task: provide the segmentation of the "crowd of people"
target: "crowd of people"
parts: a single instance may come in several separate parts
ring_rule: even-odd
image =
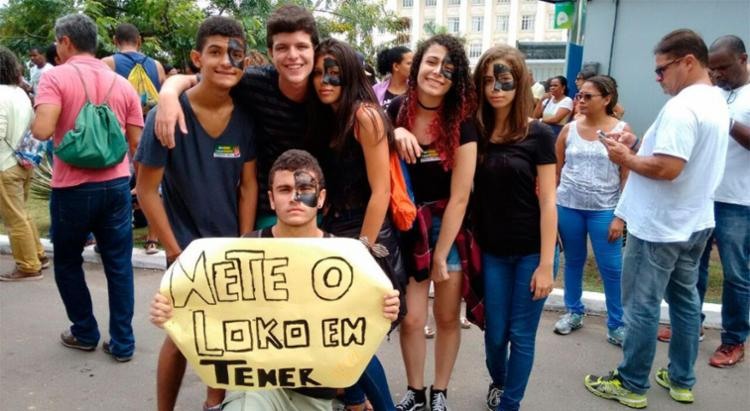
[[[163,245],[169,266],[192,240],[205,237],[350,237],[387,250],[383,265],[395,291],[383,297],[383,316],[397,322],[408,387],[399,402],[392,400],[385,368],[374,355],[357,383],[343,390],[317,387],[228,393],[207,387],[204,410],[329,410],[338,395],[350,410],[447,411],[448,391],[461,340],[460,306],[470,275],[480,275],[486,365],[491,381],[485,401],[489,410],[519,410],[533,369],[536,334],[546,298],[553,289],[561,252],[564,256],[565,314],[554,324],[556,334],[567,335],[583,326],[582,275],[590,240],[606,294],[608,341],[623,348],[623,361],[605,376],[587,375],[583,384],[593,394],[635,408],[645,408],[657,339],[670,341],[669,367],[656,370],[654,379],[676,402],[693,403],[694,369],[701,334],[701,305],[706,286],[708,257],[715,242],[724,270],[721,345],[708,362],[724,368],[742,361],[750,323],[750,141],[750,81],[744,42],[734,35],[721,36],[709,48],[698,34],[686,28],[667,33],[654,48],[656,81],[670,98],[641,139],[624,122],[615,79],[584,71],[576,79],[577,94],[569,96],[565,76],[552,77],[540,91],[520,51],[508,45],[493,46],[483,53],[472,73],[463,44],[456,37],[441,33],[423,41],[414,52],[402,46],[382,51],[376,66],[384,81],[374,85],[360,54],[344,41],[319,38],[314,16],[302,7],[287,5],[274,10],[266,24],[269,65],[247,49],[244,27],[231,17],[209,17],[200,25],[191,59],[196,75],[170,75],[163,65],[139,52],[140,40],[136,27],[124,23],[115,32],[116,55],[96,59],[97,26],[83,13],[63,16],[55,23],[55,67],[49,66],[38,48],[31,51],[33,107],[20,81],[20,65],[12,52],[0,47],[0,136],[7,142],[0,147],[0,212],[9,232],[17,269],[0,277],[4,281],[38,279],[49,263],[24,204],[32,171],[16,164],[13,149],[28,127],[37,140],[52,140],[55,147],[50,207],[55,280],[71,324],[59,337],[66,347],[93,352],[101,339],[84,276],[81,253],[91,232],[96,239],[108,281],[110,330],[102,349],[120,363],[134,356],[132,238],[133,192],[149,226],[147,251]],[[63,161],[57,154],[88,104],[107,104],[129,149],[107,167],[83,168]],[[186,360],[168,336],[161,347],[156,380],[158,410],[173,410],[186,366]],[[393,170],[405,177],[417,214],[410,229],[398,228],[391,207]],[[434,292],[434,375],[426,377],[428,298]],[[151,322],[160,326],[172,316],[170,299],[157,293],[151,305]],[[133,84],[134,70],[142,69],[158,92],[158,107]],[[659,307],[663,298],[669,303],[671,329],[659,330]],[[481,250],[481,270],[467,266],[466,250],[477,249]]]

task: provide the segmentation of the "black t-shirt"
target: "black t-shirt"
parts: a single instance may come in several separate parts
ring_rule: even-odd
[[[392,101],[397,97],[400,96],[390,92],[389,90],[386,90],[383,101],[382,105],[384,109],[387,109]]]
[[[449,198],[452,172],[444,169],[438,153],[433,144],[421,145],[423,152],[415,164],[407,164],[407,168],[411,182],[416,204],[419,205]],[[478,133],[473,121],[469,119],[461,123],[460,130],[459,145],[478,141]],[[386,111],[394,125],[405,97],[399,96],[393,100]]]
[[[488,144],[475,172],[473,220],[478,241],[482,251],[501,256],[537,254],[541,252],[540,209],[536,191],[537,165],[552,164],[556,163],[555,149],[555,137],[549,127],[535,121],[530,124],[528,135],[522,141],[506,144]]]
[[[300,394],[311,397],[321,399],[332,399],[336,398],[336,389],[323,387],[319,388],[309,387],[303,387],[299,388],[293,388],[292,390]],[[272,227],[268,227],[263,229],[254,231],[243,235],[243,237],[250,238],[273,238],[275,237],[272,231]],[[323,232],[323,238],[332,238],[334,236],[327,232]]]
[[[267,193],[268,189],[268,174],[273,163],[280,154],[289,149],[303,149],[307,123],[306,102],[295,102],[287,98],[281,91],[278,84],[278,73],[274,67],[270,66],[251,67],[246,70],[241,80],[232,90],[231,94],[237,104],[254,119],[256,126],[257,170],[259,187],[258,210],[258,216],[274,214],[270,207]]]

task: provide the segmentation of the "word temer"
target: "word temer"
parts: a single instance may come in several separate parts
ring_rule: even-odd
[[[213,366],[217,384],[263,388],[266,387],[307,387],[320,386],[321,384],[310,377],[313,370],[312,368],[285,368],[271,369],[243,367],[248,362],[244,360],[222,360],[204,359],[200,361],[201,365]]]

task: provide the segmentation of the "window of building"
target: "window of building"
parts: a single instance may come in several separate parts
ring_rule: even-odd
[[[413,6],[413,0],[402,0],[402,7],[407,8],[409,8]]]
[[[436,5],[437,0],[425,0],[425,6],[428,7],[435,7]]]
[[[483,28],[483,16],[473,16],[472,19],[472,30],[475,32],[482,32]]]
[[[509,4],[510,2],[510,0],[497,0],[497,4]]]
[[[448,17],[447,20],[447,27],[449,32],[452,33],[458,33],[459,31],[459,18],[457,17]]]
[[[533,31],[534,29],[534,15],[523,15],[521,21],[521,31]]]
[[[448,0],[448,5],[460,5],[461,1],[462,0]]]
[[[484,5],[484,0],[472,0],[472,5],[480,5],[478,6]]]
[[[470,46],[469,53],[469,57],[472,58],[478,58],[482,54],[482,50],[481,43],[472,43]]]
[[[498,32],[507,32],[508,30],[509,20],[509,16],[505,15],[498,15],[500,16],[496,16],[496,27],[495,31]]]

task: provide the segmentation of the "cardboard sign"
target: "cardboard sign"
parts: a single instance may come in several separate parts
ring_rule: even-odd
[[[165,325],[165,329],[203,381],[210,387],[247,390],[286,387],[318,387],[339,388],[354,385],[389,329],[390,323],[383,315],[383,297],[393,286],[362,243],[356,240],[340,238],[241,238],[210,238],[193,241],[163,276],[160,292],[171,299],[175,314]]]

